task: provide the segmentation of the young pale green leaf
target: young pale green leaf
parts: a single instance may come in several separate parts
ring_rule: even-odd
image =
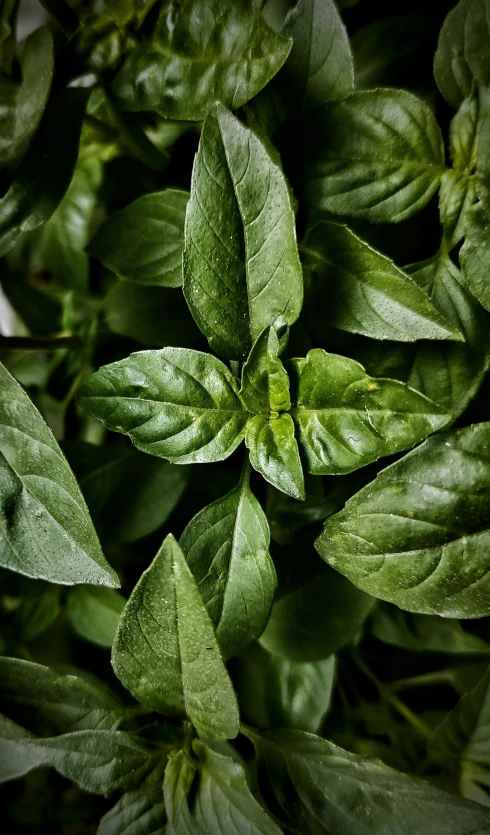
[[[446,244],[450,251],[464,238],[467,214],[476,201],[474,177],[467,175],[455,170],[451,169],[443,174],[441,181],[439,199],[439,207],[441,222],[443,227]]]
[[[119,280],[112,288],[105,299],[104,306],[105,321],[111,332],[136,340],[145,346],[154,346],[160,348],[164,346],[186,347],[195,343],[201,336],[189,311],[180,289],[144,286]]]
[[[90,583],[98,585],[118,586],[118,577],[104,558],[87,508],[75,478],[50,430],[26,393],[4,367],[0,363],[0,387],[2,394],[0,401],[0,565],[28,576],[62,584]]]
[[[84,730],[115,730],[124,718],[126,710],[108,690],[76,675],[59,673],[49,667],[16,658],[0,657],[0,709],[13,720],[21,722],[29,731],[41,737]]]
[[[268,651],[288,661],[297,662],[314,662],[328,658],[342,647],[355,642],[364,623],[375,602],[373,598],[361,592],[336,572],[329,571],[311,579],[288,592],[275,602],[266,628],[260,639],[260,644]]]
[[[192,752],[196,759],[192,758],[184,751],[175,752],[169,759],[164,780],[164,798],[169,824],[166,832],[170,835],[208,835],[232,835],[280,835],[280,830],[255,799],[249,788],[244,768],[237,762],[212,750],[196,738],[192,744]]]
[[[142,575],[131,595],[121,617],[113,646],[112,659],[114,670],[124,685],[144,704],[164,714],[173,715],[187,715],[198,731],[207,737],[214,739],[234,738],[238,734],[239,716],[235,695],[220,653],[212,622],[207,612],[196,583],[178,543],[169,534],[151,565]]]
[[[18,774],[8,772],[2,782],[19,776],[41,766],[49,766],[54,768],[64,777],[74,782],[86,791],[108,796],[116,792],[131,790],[142,781],[152,766],[151,750],[133,734],[121,731],[85,730],[50,738],[38,739],[28,736],[14,738],[2,736],[0,725],[0,761],[8,763],[7,772],[12,769],[12,762]],[[17,765],[23,767],[21,772]]]
[[[463,278],[468,289],[486,310],[490,311],[490,246],[488,233],[490,221],[490,215],[483,203],[479,202],[467,211],[465,218],[465,241],[460,252],[460,259]]]
[[[356,755],[314,735],[294,730],[274,730],[259,734],[251,730],[246,733],[253,741],[260,759],[259,785],[269,801],[271,810],[284,826],[300,835],[386,835],[466,835],[485,835],[488,831],[488,812],[479,806],[445,792],[424,781],[400,772],[375,759]]]
[[[163,782],[167,758],[163,756],[156,766],[139,786],[132,791],[126,792],[108,812],[102,817],[97,830],[97,835],[166,835],[166,814],[163,793]]]
[[[293,420],[290,414],[284,413],[277,416],[256,415],[248,419],[245,431],[245,442],[250,454],[250,462],[255,470],[261,473],[266,480],[275,487],[293,498],[300,500],[305,500],[304,477]]]
[[[86,92],[79,90],[67,89],[56,93],[50,97],[36,135],[16,172],[10,188],[0,200],[0,257],[12,250],[24,233],[36,228],[50,218],[61,201],[70,183],[77,158],[80,134],[86,103]]]
[[[293,45],[286,64],[291,84],[298,94],[306,107],[315,107],[329,101],[339,99],[351,93],[354,87],[353,61],[346,29],[333,0],[299,0],[288,16],[282,33],[293,39]]]
[[[488,315],[464,287],[461,274],[443,248],[437,255],[426,261],[405,268],[413,280],[426,292],[437,307],[465,336],[465,343],[443,342],[420,342],[412,346],[399,344],[387,346],[381,343],[372,343],[358,352],[357,357],[366,367],[370,374],[382,377],[395,377],[436,402],[455,417],[461,414],[475,396],[484,378],[490,363],[489,323]]]
[[[0,114],[0,169],[5,167],[10,171],[14,170],[22,159],[38,127],[46,105],[52,82],[54,66],[54,52],[52,35],[45,26],[35,31],[26,39],[20,61],[22,80],[19,86],[9,79],[2,78],[0,82],[0,102],[2,106]],[[12,90],[13,96],[9,96]]]
[[[301,662],[288,660],[267,651],[259,644],[253,644],[233,665],[232,674],[238,697],[241,711],[247,720],[260,728],[293,728],[314,733],[318,732],[330,705],[335,675],[335,656],[312,662]]]
[[[459,621],[435,616],[408,613],[388,604],[380,603],[373,609],[371,624],[371,632],[377,638],[385,643],[415,652],[435,652],[453,654],[463,654],[490,655],[490,645],[482,639],[462,629]]]
[[[81,585],[71,589],[68,594],[66,602],[66,614],[76,632],[84,639],[102,647],[111,648],[120,616],[125,604],[125,598],[115,590],[106,588],[85,586]]]
[[[456,110],[465,98],[471,94],[474,81],[483,86],[490,84],[490,64],[488,60],[488,54],[490,50],[490,23],[487,0],[461,0],[448,14],[441,29],[438,46],[434,61],[434,74],[441,93]]]
[[[490,805],[487,794],[478,789],[478,783],[490,785],[490,744],[489,740],[490,718],[490,671],[487,671],[474,689],[463,695],[455,707],[436,728],[429,742],[429,752],[434,760],[442,762],[445,767],[458,774],[461,793],[470,799],[477,798],[486,805]]]
[[[305,358],[293,360],[290,365],[295,382],[292,413],[311,473],[337,475],[350,472],[383,456],[402,451],[414,445],[447,423],[450,416],[440,406],[398,381],[369,377],[362,366],[347,357],[328,353],[321,349],[312,349]]]
[[[110,429],[128,434],[138,449],[180,464],[209,462],[226,459],[242,441],[248,414],[240,399],[236,382],[231,373],[221,361],[211,355],[182,348],[165,348],[159,351],[144,351],[132,354],[128,358],[103,367],[85,381],[79,396],[80,405],[90,414],[100,420]]]
[[[217,105],[206,119],[194,164],[190,198],[186,213],[184,267],[184,293],[196,322],[215,351],[230,359],[244,359],[263,330],[273,324],[277,328],[295,322],[301,310],[303,294],[301,267],[297,250],[293,211],[289,190],[281,169],[259,138],[221,105]]]
[[[279,341],[274,328],[268,328],[260,335],[254,344],[242,371],[241,392],[242,399],[249,411],[253,413],[269,415],[270,412],[277,412],[288,411],[291,406],[289,391],[289,378],[279,357]]]
[[[248,472],[245,472],[239,483],[231,492],[204,508],[189,522],[182,535],[180,542],[204,603],[215,628],[217,639],[224,657],[232,657],[262,633],[269,615],[277,582],[275,569],[269,553],[269,528],[265,514],[249,486]]]
[[[444,168],[444,150],[441,132],[429,106],[411,93],[398,89],[381,88],[356,93],[340,101],[328,103],[314,112],[314,120],[310,126],[313,158],[306,166],[306,189],[308,197],[317,208],[337,214],[368,219],[375,222],[398,222],[409,217],[426,205],[437,190]]]
[[[326,561],[365,591],[409,611],[453,618],[474,618],[487,616],[490,599],[490,561],[489,557],[490,527],[489,497],[490,493],[490,423],[483,423],[432,437],[412,452],[380,473],[375,480],[347,502],[345,509],[327,520],[324,531],[316,542],[317,550]]]
[[[0,753],[8,753],[8,757],[0,757],[0,785],[8,781],[17,779],[24,776],[33,768],[37,767],[37,761],[31,766],[32,752],[22,745],[22,741],[29,737],[29,733],[23,728],[0,714]]]
[[[326,320],[329,325],[376,339],[388,339],[411,342],[422,339],[462,339],[460,329],[444,316],[418,286],[388,258],[375,250],[345,226],[324,221],[316,225],[308,232],[302,250],[305,254],[307,269],[316,282],[322,308],[325,312]]]
[[[449,146],[450,154],[453,165],[456,170],[469,174],[474,171],[477,161],[477,153],[479,129],[479,101],[476,95],[472,95],[463,100],[457,112],[451,121],[449,132]]]
[[[188,192],[170,189],[141,196],[128,206],[112,215],[100,228],[90,245],[89,251],[105,265],[123,279],[145,285],[177,287],[182,285],[182,257],[184,241],[184,231],[185,211],[189,196]]]
[[[148,38],[132,50],[113,82],[112,89],[118,103],[123,109],[137,111],[154,110],[166,118],[181,120],[202,120],[215,101],[220,101],[229,108],[236,109],[255,96],[278,71],[286,59],[291,47],[290,41],[273,31],[266,23],[254,0],[210,0],[204,5],[198,0],[185,0],[178,4],[168,0],[162,4],[158,18]]]

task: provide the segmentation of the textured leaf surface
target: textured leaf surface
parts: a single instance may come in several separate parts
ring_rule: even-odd
[[[168,189],[164,191],[142,196],[125,208],[115,213],[103,224],[90,244],[90,252],[121,278],[141,284],[174,287],[182,286],[182,257],[184,241],[184,231],[185,211],[189,195],[186,191]]]
[[[261,634],[268,618],[276,585],[276,573],[269,552],[269,528],[265,514],[250,488],[246,474],[231,492],[201,510],[189,523],[183,533],[180,542],[204,603],[215,628],[218,642],[225,659],[235,655],[245,646]]]
[[[123,683],[143,704],[167,715],[187,715],[198,731],[209,738],[220,739],[233,738],[237,735],[239,719],[235,695],[221,656],[211,620],[205,608],[196,583],[178,543],[169,534],[149,568],[142,574],[122,614],[112,651],[112,661],[115,672]]]
[[[300,0],[289,13],[283,32],[293,39],[293,44],[286,66],[290,76],[290,82],[297,91],[306,107],[314,107],[326,102],[342,98],[352,92],[354,85],[353,62],[347,32],[333,0]]]
[[[335,572],[330,571],[311,579],[288,592],[275,602],[266,628],[260,639],[260,644],[267,650],[289,661],[298,662],[312,662],[325,659],[344,646],[355,642],[364,622],[375,603],[373,598],[361,592]]]
[[[368,376],[362,366],[349,358],[327,353],[321,349],[312,349],[305,359],[293,360],[290,367],[297,378],[292,411],[311,474],[337,474],[348,473],[385,455],[394,454],[414,445],[448,422],[448,416],[441,407],[399,382],[382,378],[376,379]]]
[[[313,299],[316,304],[320,301],[327,323],[341,329],[378,339],[389,339],[406,342],[411,342],[422,339],[462,339],[460,329],[437,309],[420,287],[414,282],[388,258],[375,250],[346,227],[331,222],[320,222],[307,234],[303,249],[308,270],[315,280],[319,299]]]
[[[278,489],[296,499],[305,500],[304,478],[298,445],[295,435],[294,423],[291,415],[284,413],[276,417],[272,416],[257,415],[248,419],[245,432],[245,442],[250,454],[250,462],[254,468],[263,475],[266,480]]]
[[[285,826],[302,835],[362,835],[375,832],[379,835],[418,835],[422,831],[428,835],[484,835],[488,830],[488,813],[479,806],[449,794],[421,780],[396,771],[377,760],[353,754],[319,737],[293,730],[280,730],[250,735],[258,751],[262,766],[260,785],[263,793],[268,798],[273,812]]]
[[[291,46],[288,40],[275,32],[266,24],[253,0],[210,0],[204,5],[198,0],[185,0],[179,4],[169,0],[163,4],[149,38],[132,50],[115,79],[112,89],[120,105],[127,110],[155,110],[164,117],[174,119],[202,120],[211,106],[218,100],[231,109],[236,109],[258,93],[280,68],[286,59]]]
[[[438,47],[434,62],[434,74],[441,93],[453,107],[457,108],[466,96],[471,95],[473,80],[484,86],[490,82],[490,65],[488,59],[490,47],[490,23],[487,0],[461,0],[447,15],[440,33]]]
[[[138,449],[180,463],[206,462],[222,460],[230,455],[242,440],[244,427],[248,416],[240,399],[235,380],[224,364],[211,355],[186,349],[165,348],[160,351],[145,351],[133,354],[128,358],[104,367],[86,381],[80,392],[80,404],[90,414],[102,421],[108,428],[128,434]]]
[[[165,803],[169,822],[168,835],[205,835],[209,832],[218,835],[280,835],[280,830],[255,799],[249,789],[244,768],[230,758],[215,752],[198,740],[194,740],[192,747],[198,763],[190,760],[184,751],[177,752],[170,758],[165,774],[164,789]]]
[[[489,521],[490,459],[490,424],[483,423],[434,437],[379,474],[375,480],[347,502],[344,510],[328,519],[316,545],[323,558],[363,590],[409,611],[458,618],[486,617],[490,603]]]
[[[466,237],[460,253],[461,264],[464,281],[468,289],[478,300],[486,310],[490,311],[490,279],[489,275],[490,261],[490,248],[488,232],[490,221],[490,217],[484,205],[480,201],[466,213],[465,233]]]
[[[184,292],[194,318],[215,351],[230,359],[246,358],[256,339],[266,327],[290,325],[298,318],[302,303],[302,274],[297,249],[292,204],[286,181],[278,164],[255,134],[243,125],[221,105],[217,105],[206,119],[193,169],[191,193],[186,216],[184,266]]]
[[[291,405],[289,393],[289,379],[279,356],[279,341],[273,328],[269,328],[258,337],[243,368],[242,373],[241,395],[246,406],[252,413],[269,415],[270,412],[288,411]]]
[[[137,788],[124,794],[112,808],[102,817],[96,835],[165,835],[166,815],[163,794],[163,780],[167,758],[162,758],[155,768]]]
[[[356,93],[338,102],[328,103],[315,112],[315,121],[309,129],[314,135],[315,160],[307,164],[306,177],[307,195],[314,205],[329,212],[367,219],[376,222],[398,222],[407,218],[425,206],[437,190],[444,168],[444,154],[441,132],[428,105],[407,91],[380,88]]]
[[[459,621],[435,616],[408,613],[388,604],[379,603],[372,613],[371,631],[380,640],[386,643],[412,651],[419,652],[438,652],[456,654],[490,655],[490,645],[485,641],[462,628]]]
[[[119,585],[117,576],[105,560],[85,503],[75,478],[49,428],[21,386],[0,363],[0,387],[2,394],[0,401],[0,559],[3,566],[29,576],[62,584],[87,583],[111,586]]]

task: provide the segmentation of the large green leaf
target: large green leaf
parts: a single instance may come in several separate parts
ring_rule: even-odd
[[[280,835],[280,830],[255,799],[248,786],[245,770],[239,763],[210,749],[199,740],[193,740],[192,749],[196,762],[184,751],[176,752],[170,756],[164,779],[164,798],[169,824],[166,831],[168,835],[232,835]]]
[[[489,557],[490,525],[490,460],[489,455],[490,423],[484,423],[435,436],[378,475],[376,479],[348,501],[344,510],[328,519],[316,545],[322,557],[364,591],[409,611],[459,618],[486,617],[490,602],[490,561]]]
[[[106,588],[85,586],[77,586],[69,591],[66,602],[66,614],[76,632],[85,639],[95,644],[109,649],[112,645],[120,616],[125,604],[125,598],[115,590]]]
[[[237,654],[245,646],[262,633],[269,615],[277,582],[275,569],[269,553],[269,528],[265,514],[249,486],[248,472],[245,471],[239,483],[231,492],[204,508],[189,522],[182,535],[180,543],[197,584],[203,601],[216,630],[216,635],[223,655],[226,659]]]
[[[429,752],[433,757],[458,775],[459,788],[463,796],[489,806],[490,800],[488,793],[478,785],[490,786],[490,744],[489,740],[490,718],[490,670],[484,675],[475,688],[464,694],[456,706],[436,728],[429,743]]]
[[[112,89],[120,106],[128,110],[155,110],[164,117],[174,119],[202,120],[211,106],[218,100],[233,110],[255,96],[278,71],[286,59],[291,46],[289,40],[274,32],[266,23],[253,0],[208,0],[204,5],[198,0],[184,0],[178,3],[173,0],[165,0],[149,37],[133,49],[115,78]]]
[[[10,188],[0,201],[0,257],[14,248],[24,232],[34,229],[49,219],[61,201],[70,183],[77,158],[81,127],[86,105],[86,93],[82,90],[67,89],[57,92],[50,97],[36,135],[16,172]]]
[[[162,347],[167,345],[182,347],[192,345],[200,338],[200,334],[188,309],[180,289],[138,285],[124,281],[118,281],[108,294],[104,303],[104,311],[106,323],[111,332],[133,339],[146,346]]]
[[[293,728],[314,733],[319,730],[330,704],[334,682],[335,668],[335,655],[316,661],[292,661],[269,652],[259,644],[255,643],[233,664],[232,673],[239,700],[240,708],[246,720],[252,722],[256,727],[268,729],[275,728]]]
[[[366,367],[371,375],[396,378],[430,398],[456,417],[461,414],[475,396],[488,370],[490,359],[489,324],[488,315],[464,287],[461,274],[443,248],[437,255],[427,261],[412,265],[406,269],[416,283],[426,292],[437,307],[465,336],[465,343],[445,342],[420,342],[412,346],[399,344],[387,346],[381,343],[371,343],[361,348],[356,356]]]
[[[474,81],[483,86],[490,84],[490,65],[488,58],[490,47],[490,23],[487,0],[461,0],[458,4],[450,11],[441,29],[438,46],[434,62],[434,74],[441,93],[454,108],[458,108],[464,98],[470,95]]]
[[[239,397],[236,381],[221,361],[211,355],[186,349],[165,348],[160,351],[145,351],[133,354],[128,358],[105,366],[87,379],[80,392],[80,403],[87,412],[102,421],[108,428],[128,434],[138,449],[178,463],[206,462],[222,460],[230,455],[241,441],[248,414]]]
[[[488,813],[479,806],[449,794],[419,779],[397,771],[372,758],[358,756],[316,736],[293,730],[278,730],[260,734],[248,731],[260,757],[260,785],[272,811],[287,828],[301,835],[421,835],[486,835],[489,825]]]
[[[49,428],[23,389],[0,363],[0,387],[2,394],[0,401],[0,564],[28,576],[62,584],[89,583],[111,586],[118,586],[118,578],[103,556],[89,513],[75,478]]]
[[[257,415],[248,419],[245,432],[245,441],[250,454],[250,461],[255,470],[261,473],[266,480],[278,489],[292,497],[299,500],[305,500],[304,478],[297,440],[296,441],[294,423],[290,414],[283,413],[276,416]]]
[[[313,304],[320,304],[329,325],[376,339],[388,339],[411,342],[422,339],[462,339],[460,328],[443,315],[420,288],[388,258],[375,250],[345,226],[324,221],[316,225],[308,232],[302,250],[306,257],[306,265],[315,282],[317,293],[313,298]]]
[[[246,406],[252,413],[269,415],[270,412],[288,411],[291,405],[289,393],[289,381],[288,376],[279,357],[279,341],[273,328],[268,328],[258,337],[242,370],[241,396]]]
[[[11,719],[21,722],[30,731],[41,737],[84,730],[115,730],[124,718],[127,711],[108,690],[76,675],[59,673],[47,666],[15,658],[0,657],[0,709]]]
[[[356,93],[340,101],[329,103],[315,111],[314,122],[310,127],[312,147],[307,156],[313,152],[314,159],[306,165],[306,193],[314,205],[329,212],[381,222],[398,222],[407,218],[425,206],[437,190],[444,168],[444,152],[441,132],[429,106],[411,93],[398,89],[381,88]]]
[[[167,758],[164,756],[141,784],[135,789],[122,795],[115,805],[102,817],[97,830],[97,835],[165,835],[166,816],[163,793],[163,782]]]
[[[465,241],[460,252],[461,267],[465,284],[474,297],[481,303],[486,310],[490,311],[490,246],[488,232],[490,221],[490,215],[483,203],[479,202],[466,212],[465,235]]]
[[[20,62],[22,81],[18,85],[10,78],[0,78],[0,169],[6,168],[12,172],[22,159],[38,127],[47,101],[52,82],[54,66],[54,53],[52,36],[47,28],[43,27],[35,31],[26,39]]]
[[[412,651],[419,652],[438,652],[456,654],[490,655],[490,645],[485,641],[462,628],[459,621],[430,615],[421,615],[405,612],[395,607],[385,603],[379,603],[373,611],[371,625],[371,631],[380,640],[386,643]]]
[[[194,318],[214,350],[230,359],[244,359],[263,330],[272,325],[290,325],[298,318],[302,304],[302,275],[297,249],[291,198],[282,170],[259,138],[221,105],[217,105],[206,119],[193,169],[191,192],[186,219],[184,265],[184,292]]]
[[[379,458],[411,447],[448,422],[449,416],[440,406],[403,384],[393,380],[369,377],[362,366],[347,357],[328,353],[321,349],[312,349],[305,358],[291,361],[290,368],[296,379],[292,413],[311,473],[336,475],[350,472]]]
[[[239,721],[238,708],[232,686],[222,659],[212,623],[199,592],[197,584],[175,539],[169,534],[151,565],[142,575],[131,595],[122,614],[113,647],[112,660],[114,670],[122,682],[143,704],[167,715],[187,715],[200,733],[207,737],[217,739],[233,738],[238,734]]]
[[[182,256],[184,240],[184,230],[185,210],[189,196],[188,192],[172,189],[141,196],[128,206],[111,216],[100,228],[90,245],[90,252],[121,278],[141,284],[174,287],[182,286]]]
[[[293,46],[285,67],[289,72],[290,83],[300,96],[306,107],[314,107],[329,101],[339,99],[353,91],[354,85],[353,61],[346,29],[333,0],[299,0],[288,15],[283,32],[293,39]]]
[[[288,661],[299,662],[313,662],[325,659],[344,646],[355,642],[364,622],[375,603],[373,598],[361,592],[335,572],[329,571],[307,581],[289,591],[275,602],[266,628],[260,639],[260,644],[271,653],[276,654]]]

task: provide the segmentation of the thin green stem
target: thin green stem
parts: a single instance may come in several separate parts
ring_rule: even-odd
[[[251,471],[251,467],[249,458],[248,451],[246,451],[240,479],[240,484],[244,484],[248,485],[249,483]]]
[[[11,336],[13,337],[0,336],[0,350],[28,350],[37,351],[41,350],[48,351],[54,351],[63,348],[75,348],[80,346],[81,342],[80,338],[75,335],[65,335],[67,336],[49,337],[21,337]]]
[[[241,378],[240,377],[240,365],[239,361],[230,360],[230,368],[234,377],[237,379]]]
[[[396,696],[391,692],[390,688],[381,681],[369,668],[362,660],[357,652],[353,652],[352,657],[358,667],[364,674],[375,686],[383,699],[387,702],[422,736],[428,740],[432,735],[432,731],[430,727],[404,703]]]

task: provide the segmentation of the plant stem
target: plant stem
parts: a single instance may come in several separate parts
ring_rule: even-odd
[[[432,731],[430,727],[404,703],[399,698],[393,694],[388,686],[387,686],[370,670],[357,653],[352,653],[352,657],[359,669],[363,672],[366,677],[370,679],[375,686],[382,697],[422,736],[428,740],[432,735]]]
[[[239,379],[240,375],[240,366],[239,361],[230,360],[230,368],[234,377],[238,379]]]
[[[73,348],[78,347],[81,343],[80,337],[73,335],[65,335],[67,336],[49,337],[18,337],[14,336],[10,337],[4,336],[0,336],[0,350],[28,350],[37,351],[41,350],[48,351],[54,351],[63,348]]]

